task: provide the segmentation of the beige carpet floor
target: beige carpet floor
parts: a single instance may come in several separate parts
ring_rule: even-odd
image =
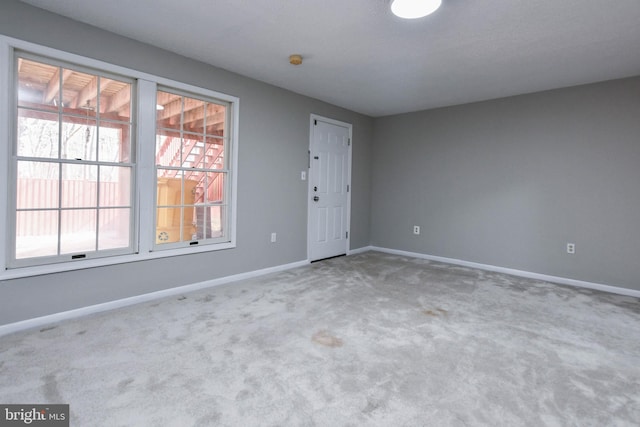
[[[638,299],[398,256],[371,252],[317,263],[284,272],[222,286],[0,337],[0,403],[70,403],[71,426],[635,426],[640,424],[640,303]]]

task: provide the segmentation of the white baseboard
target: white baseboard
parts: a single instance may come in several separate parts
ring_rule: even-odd
[[[367,252],[373,250],[374,250],[372,246],[365,246],[367,247],[356,248],[358,249],[349,250],[347,253],[347,255],[355,255]]]
[[[197,283],[126,298],[26,320],[0,326],[0,336],[24,330],[36,328],[67,320],[101,312],[120,308],[221,285],[308,265],[307,260],[234,275]],[[640,298],[640,291],[626,288],[577,280],[513,269],[437,256],[373,246],[367,246],[349,251],[347,255],[355,255],[370,251],[376,251],[391,254],[434,261],[507,274],[521,277],[561,284],[597,290],[611,293]]]
[[[89,306],[8,324],[4,325],[0,325],[0,336],[24,330],[36,328],[67,320],[101,312],[107,311],[164,298],[238,281],[257,277],[272,273],[283,271],[303,266],[308,265],[309,261],[301,261],[292,263],[239,274],[206,281],[158,291],[99,304]]]
[[[566,285],[597,290],[611,293],[640,298],[640,291],[627,288],[596,283],[554,276],[513,269],[484,264],[455,259],[429,255],[374,246],[370,246],[370,250],[391,254],[440,262],[507,274],[522,277]]]

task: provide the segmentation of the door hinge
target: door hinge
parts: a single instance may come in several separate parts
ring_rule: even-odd
[[[308,151],[308,169],[310,169],[311,165],[311,153],[309,149]]]
[[[350,190],[350,186],[348,184],[347,186],[347,192],[351,191]]]
[[[317,125],[317,120],[314,120],[314,125]]]
[[[352,145],[351,144],[351,138],[349,138],[348,141],[348,146]]]
[[[350,237],[349,236],[349,232],[347,230],[346,234],[346,238]]]

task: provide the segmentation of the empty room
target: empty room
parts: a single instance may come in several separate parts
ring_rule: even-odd
[[[136,0],[1,0],[0,5],[0,245],[0,426],[640,426],[640,12],[638,0],[603,1],[309,0]]]

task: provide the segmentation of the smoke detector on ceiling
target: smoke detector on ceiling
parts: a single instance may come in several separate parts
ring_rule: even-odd
[[[298,65],[302,64],[302,56],[298,54],[293,54],[289,56],[289,60],[290,64],[294,65]]]

